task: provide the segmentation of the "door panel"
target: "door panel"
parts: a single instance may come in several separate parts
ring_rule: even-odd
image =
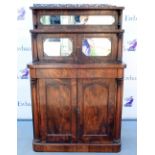
[[[78,118],[79,116],[78,130],[78,134],[79,142],[100,143],[107,142],[105,141],[110,141],[113,133],[114,109],[115,111],[115,91],[116,87],[115,85],[115,81],[111,79],[82,79],[78,81],[78,101],[79,113]]]
[[[64,79],[43,79],[45,80],[40,80],[40,83],[44,83],[42,89],[40,86],[39,92],[44,92],[44,96],[42,96],[41,101],[43,97],[44,98],[46,105],[45,103],[43,107],[40,108],[44,108],[41,111],[41,118],[42,122],[41,123],[45,125],[43,126],[42,124],[42,126],[45,130],[46,131],[42,132],[42,136],[48,142],[71,142],[75,141],[76,137],[75,132],[76,134],[76,128],[75,115],[74,108],[75,110],[76,101],[74,98],[76,91],[75,93],[76,88],[75,87],[74,89],[76,80]],[[43,104],[42,102],[39,104]]]

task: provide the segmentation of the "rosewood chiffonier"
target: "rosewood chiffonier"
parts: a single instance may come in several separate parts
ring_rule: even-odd
[[[54,4],[35,4],[31,7],[33,16],[33,28],[30,32],[32,37],[32,50],[33,62],[27,66],[30,68],[32,102],[33,122],[34,135],[33,146],[34,151],[61,152],[116,152],[120,151],[121,145],[121,119],[124,69],[126,66],[122,61],[122,42],[123,38],[122,21],[122,12],[124,8],[115,6],[99,4]]]

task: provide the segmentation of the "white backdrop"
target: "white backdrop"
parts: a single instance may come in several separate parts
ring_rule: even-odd
[[[82,0],[77,3],[100,3],[116,5],[120,6],[124,6],[125,8],[123,15],[123,28],[125,31],[124,35],[123,52],[123,61],[127,64],[127,68],[125,70],[124,86],[123,107],[123,116],[122,114],[123,119],[135,119],[137,118],[136,114],[137,104],[137,52],[137,23],[138,21],[137,16],[137,11],[132,1],[124,0],[88,0],[82,1]],[[18,93],[17,98],[17,107],[18,119],[32,119],[31,106],[30,83],[29,75],[29,71],[26,65],[32,61],[31,40],[29,30],[32,29],[32,19],[31,10],[28,8],[34,4],[32,3],[57,3],[57,0],[48,1],[50,0],[43,1],[45,0],[37,0],[33,1],[23,0],[18,0],[17,15],[17,54],[18,58],[17,67],[18,72],[17,75],[18,85],[17,89]],[[60,0],[59,3],[65,3],[65,0]],[[70,3],[75,3],[75,0],[70,0]]]

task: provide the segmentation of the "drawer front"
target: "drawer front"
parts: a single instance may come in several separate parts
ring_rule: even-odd
[[[105,69],[51,69],[47,68],[49,69],[37,69],[34,71],[30,71],[32,79],[33,78],[104,78],[102,77],[107,78],[112,78],[123,77],[123,70],[121,69],[107,69],[109,68]]]
[[[36,77],[39,78],[75,78],[76,76],[76,70],[74,69],[37,69],[36,72]]]
[[[113,78],[117,76],[117,70],[115,69],[86,69],[88,70],[84,69],[79,69],[77,73],[77,77],[80,78],[103,78],[101,77],[108,78]]]

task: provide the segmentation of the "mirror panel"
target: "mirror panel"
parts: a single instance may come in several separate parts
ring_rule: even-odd
[[[88,15],[81,16],[77,15],[75,16],[69,15],[63,16],[65,15],[59,16],[61,15],[45,15],[40,17],[40,23],[43,25],[110,25],[114,24],[115,20],[114,16],[110,15],[101,15],[97,16],[93,15],[87,16]]]
[[[82,42],[82,52],[87,56],[108,56],[111,52],[111,40],[108,38],[85,38]]]
[[[44,56],[69,56],[73,51],[73,44],[71,39],[67,38],[48,38],[43,41],[43,46]]]

